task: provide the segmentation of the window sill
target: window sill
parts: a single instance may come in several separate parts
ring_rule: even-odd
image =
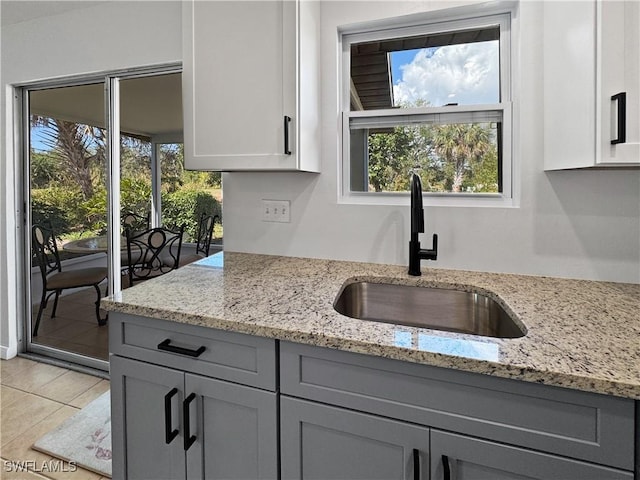
[[[471,207],[494,208],[518,208],[519,206],[515,199],[510,197],[506,197],[500,194],[423,194],[423,203],[424,207],[434,206],[441,207]],[[345,195],[341,195],[338,200],[338,204],[365,205],[396,206],[410,206],[410,196],[408,192],[404,193],[385,193],[351,192]]]

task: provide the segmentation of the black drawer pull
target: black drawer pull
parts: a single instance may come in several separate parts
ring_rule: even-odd
[[[290,126],[289,125],[291,121],[291,117],[285,115],[284,118],[284,154],[289,155],[293,152],[289,149],[289,130]]]
[[[175,438],[179,433],[178,429],[171,430],[172,424],[171,405],[171,401],[172,397],[178,393],[178,388],[174,388],[165,395],[164,399],[165,421],[165,440],[166,444],[170,444]]]
[[[450,465],[448,456],[444,455],[442,455],[443,472],[443,476],[444,480],[451,480],[451,467]]]
[[[621,92],[617,94],[612,96],[611,95],[611,100],[617,102],[617,137],[609,142],[613,145],[617,144],[626,143],[626,92]]]
[[[195,393],[191,393],[184,401],[183,406],[183,412],[184,434],[184,450],[187,451],[193,444],[196,440],[196,435],[191,435],[190,426],[190,404],[196,397]]]
[[[413,472],[414,480],[420,480],[421,476],[420,471],[420,453],[418,449],[413,449],[412,456],[413,454]]]
[[[167,339],[158,344],[157,349],[161,350],[188,356],[193,357],[198,357],[206,350],[206,346],[201,346],[196,350],[189,349],[181,347],[178,347],[174,345],[170,345],[171,341],[170,339]]]

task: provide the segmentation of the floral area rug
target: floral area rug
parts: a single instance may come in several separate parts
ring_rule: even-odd
[[[53,430],[49,432],[37,441],[32,448],[68,462],[73,462],[78,466],[110,478],[112,471],[111,452],[110,392],[106,392]]]

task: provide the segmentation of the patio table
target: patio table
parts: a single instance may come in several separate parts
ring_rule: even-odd
[[[107,252],[108,248],[108,239],[106,235],[100,236],[88,237],[75,240],[63,244],[62,249],[69,252],[76,253],[90,253]],[[126,237],[121,237],[121,251],[126,251],[127,247]]]

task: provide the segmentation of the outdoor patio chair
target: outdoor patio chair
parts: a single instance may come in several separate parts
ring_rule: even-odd
[[[198,226],[196,241],[197,242],[196,251],[194,254],[187,255],[180,259],[180,266],[183,266],[206,257],[209,256],[210,249],[213,236],[213,233],[216,222],[220,222],[220,217],[217,215],[214,216],[203,213],[200,218]]]
[[[127,269],[128,283],[122,287],[132,286],[137,282],[156,277],[178,268],[179,264],[184,229],[184,225],[176,231],[161,227],[151,229],[135,234],[129,230],[125,231],[127,246],[127,257],[128,264]]]
[[[57,241],[52,228],[41,224],[37,224],[32,227],[32,247],[33,255],[36,260],[41,273],[42,281],[42,294],[33,335],[37,336],[42,315],[50,297],[55,293],[55,298],[51,318],[55,317],[60,294],[64,289],[87,287],[93,286],[97,292],[96,307],[96,318],[100,326],[105,325],[107,320],[100,318],[99,308],[101,296],[99,284],[107,278],[107,267],[96,267],[62,271],[62,268],[57,246]]]
[[[146,216],[136,214],[132,212],[124,212],[121,216],[122,233],[125,237],[128,229],[134,234],[136,234],[148,230],[150,227],[150,216],[148,212]],[[126,273],[129,264],[128,261],[128,257],[127,253],[123,251],[121,254],[121,269],[123,273]]]
[[[148,212],[146,216],[136,214],[132,212],[124,212],[121,216],[121,221],[123,229],[123,232],[129,229],[136,233],[150,229],[150,217]]]

